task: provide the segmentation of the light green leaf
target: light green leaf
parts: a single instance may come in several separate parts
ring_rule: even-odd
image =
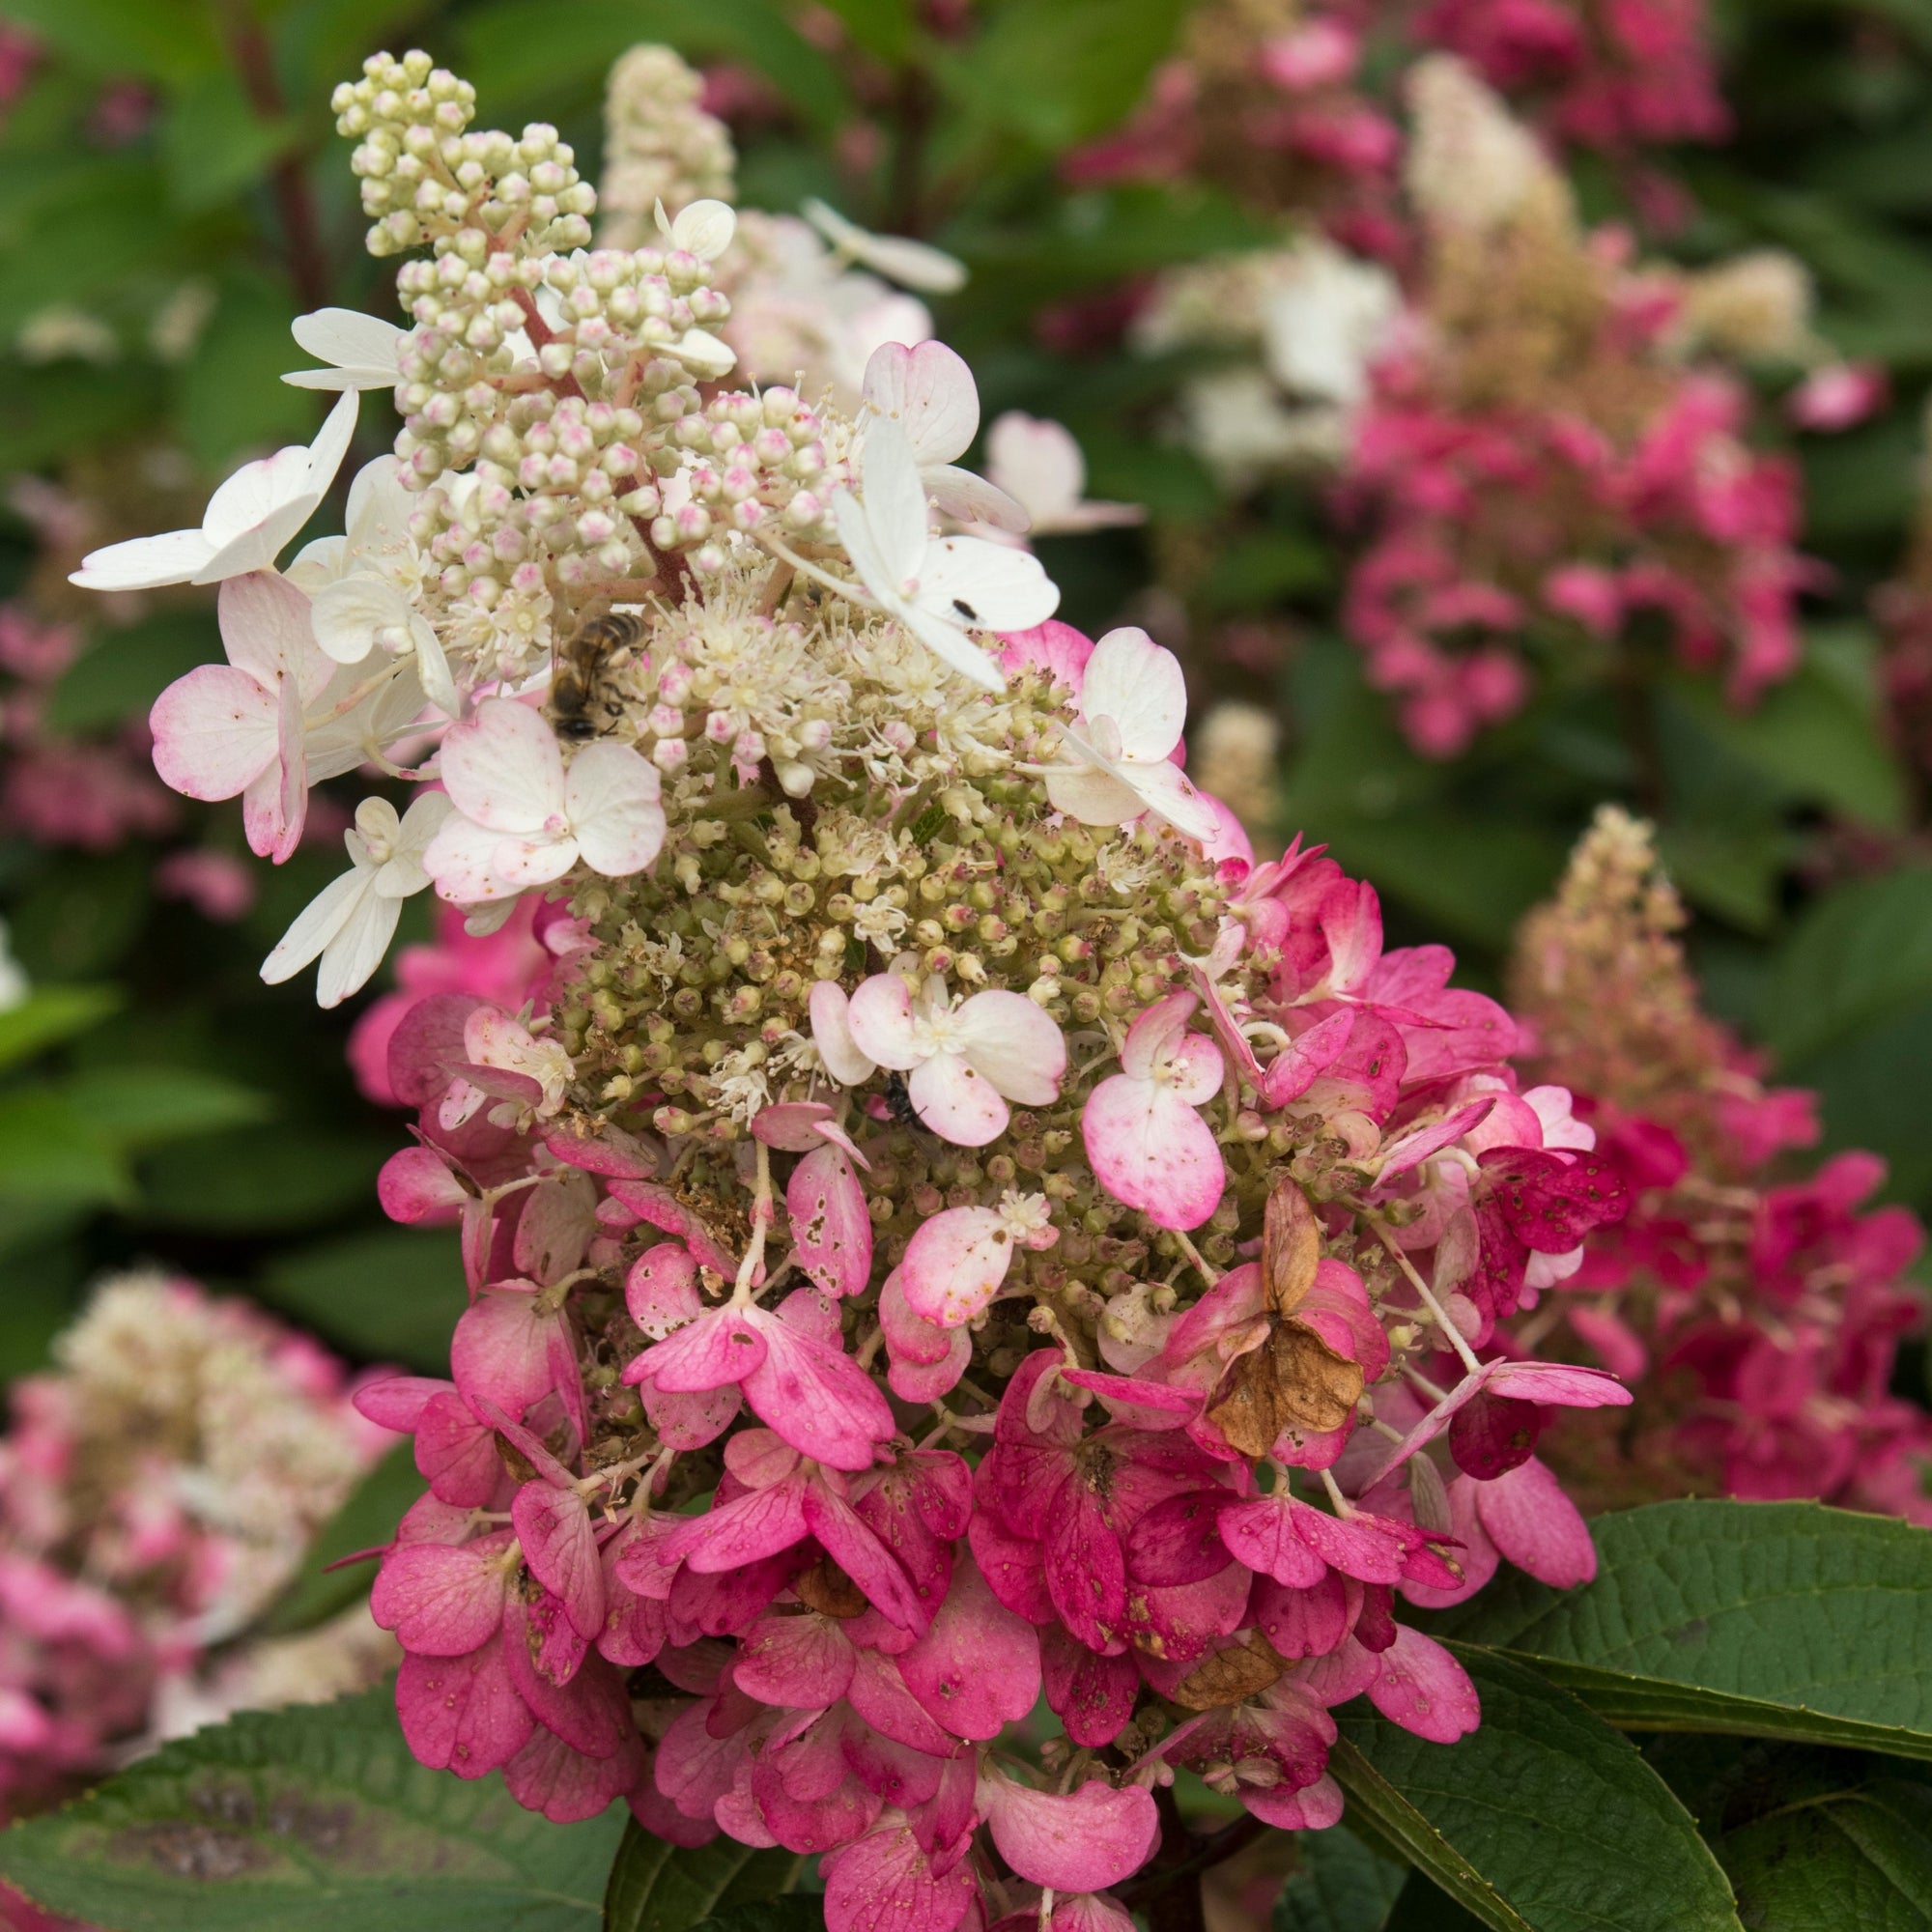
[[[469,1782],[419,1766],[408,1753],[386,1687],[329,1705],[245,1716],[163,1747],[62,1811],[32,1819],[0,1834],[0,1875],[49,1909],[128,1932],[597,1932],[600,1884],[618,1838],[621,1807],[586,1824],[557,1827],[516,1804],[496,1776]]]
[[[61,1083],[60,1091],[95,1132],[117,1150],[135,1151],[267,1118],[271,1110],[266,1095],[219,1076],[188,1068],[133,1065],[120,1068],[91,1068]]]
[[[1277,1896],[1273,1914],[1273,1932],[1380,1932],[1409,1874],[1407,1867],[1379,1855],[1348,1829],[1302,1833],[1294,1838],[1296,1865]]]
[[[328,1566],[349,1555],[391,1542],[402,1516],[422,1493],[426,1485],[414,1465],[412,1444],[399,1441],[369,1472],[334,1516],[319,1533],[305,1555],[299,1575],[265,1619],[264,1629],[270,1635],[297,1633],[322,1623],[368,1593],[374,1567],[362,1565],[330,1571]]]
[[[1427,1743],[1374,1713],[1345,1713],[1330,1766],[1358,1814],[1451,1897],[1497,1932],[1740,1932],[1728,1886],[1684,1807],[1635,1749],[1571,1695],[1507,1658],[1458,1647],[1482,1699],[1482,1726],[1451,1747]]]
[[[1470,1604],[1442,1614],[1431,1628],[1528,1660],[1612,1721],[1633,1729],[1712,1731],[1860,1747],[1927,1759],[1932,1751],[1932,1535],[1902,1520],[1794,1503],[1686,1500],[1653,1504],[1595,1520],[1599,1577],[1583,1589],[1559,1593],[1513,1572]]]
[[[184,87],[165,109],[160,131],[160,148],[172,206],[190,215],[219,206],[253,185],[297,138],[296,125],[285,116],[266,121],[256,113],[236,75],[217,70]]]
[[[315,393],[280,383],[280,373],[305,360],[288,334],[296,307],[284,285],[266,276],[241,273],[224,281],[215,311],[180,376],[179,417],[195,454],[211,472],[223,472],[239,458],[268,453],[280,446],[307,441],[318,427],[322,411]]]
[[[0,1094],[0,1196],[20,1200],[36,1208],[101,1203],[127,1203],[132,1192],[131,1179],[119,1152],[62,1094],[45,1088]]]
[[[47,724],[62,733],[87,733],[116,726],[135,717],[144,718],[164,687],[199,665],[220,661],[221,647],[212,613],[175,611],[160,613],[129,628],[102,631],[61,678],[48,704]]]
[[[222,54],[215,24],[220,15],[191,0],[9,0],[8,14],[14,22],[32,28],[87,70],[107,78],[134,74],[177,85],[220,66]]]
[[[724,1910],[756,1903],[788,1890],[797,1875],[801,1860],[782,1850],[756,1850],[722,1837],[696,1849],[677,1848],[646,1833],[633,1821],[629,1822],[609,1876],[604,1908],[604,1932],[689,1932],[696,1923]]]
[[[0,1012],[0,1067],[11,1065],[98,1024],[118,1008],[123,995],[112,986],[68,985],[40,988],[32,992],[21,1004]]]

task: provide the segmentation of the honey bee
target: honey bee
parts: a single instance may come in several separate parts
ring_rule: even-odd
[[[624,713],[620,695],[613,687],[613,677],[634,663],[646,631],[645,617],[636,612],[607,611],[584,620],[562,644],[554,645],[549,709],[557,734],[567,740],[585,741],[603,735]]]

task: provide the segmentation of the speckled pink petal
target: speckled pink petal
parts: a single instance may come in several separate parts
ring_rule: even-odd
[[[927,1633],[897,1660],[902,1678],[930,1716],[954,1736],[982,1742],[996,1738],[1007,1723],[1019,1721],[1032,1711],[1040,1688],[1039,1645],[1034,1628],[999,1603],[970,1558],[955,1565],[951,1586]]]
[[[1248,1568],[1290,1588],[1304,1588],[1318,1583],[1327,1572],[1327,1563],[1298,1535],[1294,1517],[1285,1494],[1272,1494],[1226,1503],[1219,1514],[1219,1533],[1228,1549]]]
[[[790,1323],[752,1308],[766,1345],[764,1359],[743,1381],[744,1398],[756,1414],[801,1454],[839,1469],[858,1470],[870,1466],[875,1445],[890,1440],[896,1427],[886,1400],[870,1378],[843,1350],[813,1341]]]
[[[1251,1596],[1250,1616],[1281,1657],[1291,1662],[1328,1654],[1342,1642],[1361,1603],[1361,1586],[1325,1568],[1306,1586],[1289,1586],[1264,1577]]]
[[[914,1067],[907,1081],[907,1094],[919,1119],[933,1132],[953,1145],[974,1148],[987,1145],[1007,1129],[1010,1117],[1009,1106],[990,1081],[974,1069],[960,1053],[942,1049]]]
[[[830,1296],[860,1294],[869,1283],[873,1252],[873,1231],[864,1189],[846,1154],[836,1147],[816,1143],[799,1163],[786,1186],[786,1205],[799,1264],[810,1279]]]
[[[467,1656],[451,1659],[405,1656],[396,1682],[396,1704],[403,1733],[412,1754],[424,1765],[473,1780],[502,1766],[521,1750],[537,1726],[535,1719],[512,1681],[501,1638],[494,1632],[490,1639]]]
[[[1587,1522],[1548,1467],[1533,1457],[1492,1482],[1467,1482],[1482,1527],[1500,1554],[1538,1579],[1558,1589],[1569,1589],[1594,1579],[1598,1563]]]
[[[822,1546],[872,1604],[895,1628],[917,1632],[924,1627],[925,1611],[897,1561],[845,1500],[832,1493],[822,1480],[808,1486],[804,1503],[806,1521]]]
[[[645,1761],[641,1740],[633,1733],[631,1743],[603,1760],[585,1755],[548,1731],[539,1728],[504,1769],[505,1787],[520,1804],[557,1825],[580,1822],[598,1816],[630,1788]]]
[[[1116,1791],[1102,1779],[1092,1781],[1067,1794],[1034,1791],[997,1775],[987,1780],[982,1796],[995,1847],[1016,1874],[1037,1884],[1069,1891],[1094,1891],[1122,1882],[1148,1861],[1159,1840],[1159,1824],[1151,1795],[1136,1785]]]
[[[513,1282],[496,1285],[478,1296],[458,1320],[451,1345],[452,1373],[457,1385],[467,1393],[490,1400],[516,1419],[552,1389],[551,1339],[561,1318],[538,1312],[535,1283]]]
[[[1112,1743],[1130,1719],[1143,1682],[1132,1652],[1105,1657],[1087,1648],[1055,1624],[1040,1632],[1040,1650],[1046,1701],[1075,1744],[1096,1748]]]
[[[605,1592],[595,1535],[585,1499],[573,1488],[561,1489],[542,1481],[523,1484],[512,1505],[512,1521],[531,1575],[564,1603],[574,1628],[587,1641],[596,1640],[605,1623]]]
[[[370,1597],[370,1613],[380,1626],[394,1633],[405,1650],[414,1655],[463,1657],[492,1637],[500,1624],[508,1577],[500,1561],[506,1540],[499,1536],[460,1547],[438,1543],[418,1543],[395,1548],[384,1559]]]
[[[475,1415],[458,1393],[432,1396],[417,1420],[414,1454],[417,1468],[427,1479],[436,1497],[448,1504],[468,1508],[489,1504],[505,1477],[493,1434]]]
[[[1227,1180],[1216,1138],[1200,1115],[1166,1087],[1122,1073],[1101,1083],[1089,1097],[1082,1115],[1083,1140],[1095,1177],[1117,1201],[1147,1213],[1159,1227],[1189,1231],[1207,1221],[1219,1204]]]
[[[926,1856],[901,1814],[887,1814],[888,1822],[826,1858],[825,1914],[827,1932],[953,1932],[978,1898],[978,1890],[968,1861],[953,1865],[942,1879],[934,1876]]]
[[[851,994],[844,1016],[851,1041],[858,1055],[878,1065],[904,1071],[917,1065],[923,1056],[915,1042],[912,993],[905,980],[890,972],[869,977]]]
[[[963,1327],[941,1332],[947,1339],[947,1352],[939,1361],[927,1363],[911,1362],[895,1355],[889,1360],[887,1379],[893,1393],[902,1401],[922,1404],[939,1401],[956,1387],[972,1362],[972,1331]]]
[[[768,1344],[761,1324],[753,1319],[756,1312],[728,1306],[709,1311],[642,1352],[623,1373],[626,1382],[647,1381],[666,1394],[694,1393],[715,1389],[741,1381],[764,1361]]]
[[[1242,1784],[1236,1793],[1251,1815],[1279,1830],[1325,1830],[1338,1823],[1344,1811],[1344,1797],[1340,1785],[1326,1772],[1312,1784],[1292,1792],[1280,1787],[1265,1790]]]
[[[853,1671],[854,1648],[835,1619],[810,1613],[799,1616],[767,1616],[754,1625],[739,1645],[732,1675],[734,1687],[749,1696],[771,1705],[817,1709],[841,1700]]]
[[[671,1394],[659,1391],[646,1380],[639,1389],[648,1421],[665,1445],[681,1452],[703,1448],[722,1435],[740,1411],[743,1397],[735,1382],[710,1391]]]
[[[967,1207],[946,1209],[923,1223],[912,1236],[898,1273],[906,1305],[914,1315],[942,1327],[959,1327],[987,1306],[1005,1280],[1012,1259],[1014,1240],[996,1209]]]
[[[1476,1729],[1481,1716],[1479,1696],[1464,1668],[1444,1647],[1411,1628],[1399,1625],[1395,1643],[1380,1654],[1380,1671],[1368,1689],[1369,1699],[1384,1717],[1420,1737],[1447,1745]]]
[[[777,1553],[801,1541],[808,1532],[804,1510],[805,1482],[801,1476],[768,1490],[751,1492],[688,1520],[662,1543],[661,1554],[666,1561],[681,1558],[697,1574],[719,1573]]]
[[[829,1074],[842,1086],[856,1086],[873,1077],[877,1064],[864,1053],[853,1038],[849,1022],[849,1002],[842,988],[834,980],[818,980],[810,991],[809,1006],[813,1041]]]
[[[681,1242],[669,1241],[654,1245],[639,1257],[626,1275],[625,1295],[627,1311],[639,1329],[653,1341],[661,1341],[703,1312],[695,1261]]]

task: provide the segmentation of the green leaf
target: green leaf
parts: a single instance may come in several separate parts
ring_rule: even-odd
[[[1852,882],[1822,896],[1807,909],[1780,953],[1765,1014],[1771,1046],[1785,1061],[1810,1055],[1910,1005],[1932,998],[1932,867],[1911,867],[1881,876]]]
[[[92,644],[64,674],[52,695],[46,716],[50,727],[63,733],[86,733],[110,728],[146,714],[166,685],[201,665],[219,661],[222,649],[211,613],[170,611],[125,629],[98,632]]]
[[[9,0],[8,17],[33,29],[88,71],[107,78],[136,74],[174,85],[219,66],[222,56],[214,26],[219,13],[189,0]]]
[[[723,1837],[695,1850],[675,1847],[647,1833],[634,1820],[629,1822],[609,1875],[604,1903],[605,1932],[684,1932],[723,1909],[757,1903],[788,1890],[797,1875],[801,1860],[783,1850],[756,1850]]]
[[[0,1094],[0,1196],[20,1199],[36,1206],[126,1203],[132,1195],[132,1180],[119,1152],[62,1094],[46,1088]]]
[[[312,1225],[371,1199],[380,1166],[393,1147],[386,1136],[290,1125],[269,1135],[239,1129],[164,1149],[142,1164],[143,1213],[154,1221],[241,1232]]]
[[[1653,1504],[1595,1520],[1599,1577],[1580,1591],[1557,1592],[1513,1573],[1470,1604],[1442,1614],[1431,1628],[1531,1661],[1612,1721],[1634,1729],[1713,1731],[1860,1747],[1932,1759],[1932,1535],[1899,1520],[1828,1509],[1816,1504],[1685,1500]]]
[[[1330,1765],[1355,1809],[1452,1898],[1498,1932],[1740,1932],[1726,1882],[1683,1806],[1636,1749],[1571,1695],[1508,1658],[1458,1647],[1482,1699],[1482,1726],[1451,1747],[1430,1744],[1373,1713],[1344,1715]]]
[[[381,1229],[325,1243],[275,1260],[261,1288],[269,1302],[367,1358],[394,1359],[435,1374],[446,1371],[450,1336],[468,1299],[455,1230],[397,1228]]]
[[[131,844],[115,853],[99,856],[63,854],[58,864],[45,867],[9,912],[14,949],[32,980],[97,980],[118,966],[142,926],[151,900],[151,853]]]
[[[1409,1870],[1368,1847],[1347,1829],[1300,1833],[1295,1839],[1296,1865],[1277,1896],[1273,1914],[1273,1932],[1380,1932],[1404,1886]]]
[[[753,1902],[728,1906],[700,1920],[692,1932],[824,1932],[825,1918],[823,1895],[812,1893],[787,1893]]]
[[[161,1748],[63,1811],[29,1820],[0,1834],[0,1875],[45,1907],[128,1932],[596,1932],[597,1886],[617,1841],[620,1808],[593,1821],[559,1828],[516,1804],[496,1776],[472,1783],[420,1766],[409,1755],[385,1687],[329,1705],[246,1715]]]
[[[601,97],[608,71],[619,55],[640,42],[663,42],[690,59],[733,58],[752,66],[825,133],[850,112],[845,87],[835,63],[801,36],[768,0],[708,0],[700,9],[677,0],[575,0],[565,9],[548,0],[487,0],[463,14],[456,69],[474,83],[488,125],[506,125],[533,110],[554,113],[590,105]]]
[[[194,213],[221,205],[255,184],[297,138],[295,124],[285,117],[266,121],[257,115],[239,80],[230,72],[213,71],[191,82],[167,105],[160,130],[160,148],[171,202],[183,213]]]
[[[878,59],[895,66],[903,65],[911,51],[916,14],[910,0],[826,0],[827,10],[838,16],[856,44]]]
[[[1812,1801],[1723,1834],[1714,1847],[1733,1884],[1743,1922],[1754,1932],[1839,1932],[1850,1926],[1864,1932],[1923,1932],[1932,1927],[1932,1792],[1920,1784],[1891,1778]]]
[[[298,1577],[269,1613],[263,1627],[268,1635],[291,1634],[320,1624],[367,1594],[373,1572],[365,1565],[329,1571],[328,1566],[359,1551],[389,1543],[402,1517],[426,1488],[414,1464],[412,1444],[400,1441],[369,1472],[310,1546]]]
[[[21,1004],[0,1012],[0,1067],[11,1065],[97,1025],[119,1007],[122,996],[117,988],[101,984],[43,987],[30,993]]]
[[[210,471],[225,470],[235,459],[308,440],[318,426],[321,412],[315,393],[280,383],[280,374],[305,359],[288,333],[296,309],[283,285],[262,275],[234,275],[223,284],[217,307],[179,378],[178,419],[194,454]]]
[[[117,1150],[139,1151],[267,1118],[272,1109],[264,1094],[220,1076],[187,1068],[136,1065],[85,1070],[62,1082],[60,1092],[96,1132]]]
[[[941,83],[982,130],[1019,133],[1041,151],[1054,154],[1119,123],[1140,100],[1152,69],[1173,47],[1186,0],[1056,0],[1048,6],[1034,0],[1006,0],[967,47],[935,63]]]

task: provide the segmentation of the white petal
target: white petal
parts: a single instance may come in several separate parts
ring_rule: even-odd
[[[363,466],[352,481],[348,499],[347,533],[349,544],[361,554],[388,554],[410,545],[409,520],[420,501],[401,483],[399,463],[393,455],[384,455]]]
[[[364,985],[380,966],[397,928],[401,908],[400,899],[372,895],[361,902],[323,953],[317,986],[318,1005],[325,1009],[332,1008]]]
[[[411,605],[398,588],[371,571],[355,571],[323,587],[315,594],[310,611],[316,643],[335,663],[345,666],[360,665],[375,647],[377,630],[396,627],[411,628],[413,612]]]
[[[447,717],[454,719],[461,715],[462,700],[440,641],[430,622],[419,614],[411,619],[411,634],[415,645],[416,664],[425,696],[431,705]]]
[[[305,493],[318,500],[330,487],[353,438],[359,409],[359,393],[352,389],[344,393],[331,410],[311,446]]]
[[[577,753],[569,770],[566,786],[567,813],[584,864],[605,876],[623,877],[644,870],[654,862],[663,843],[667,820],[660,802],[660,776],[657,768],[630,748],[610,743],[590,745]]]
[[[974,628],[1006,631],[1026,630],[1046,620],[1058,607],[1060,593],[1037,558],[1026,552],[970,537],[948,537],[932,542],[920,571],[916,604],[952,622]]]
[[[669,226],[669,236],[672,245],[707,261],[714,261],[728,248],[735,234],[736,214],[728,204],[717,199],[700,199],[686,206]]]
[[[950,464],[969,446],[979,426],[980,411],[977,389],[969,365],[944,343],[925,341],[911,349],[890,343],[874,351],[867,365],[863,399],[875,413],[900,422],[919,467]]]
[[[214,547],[199,528],[130,539],[96,550],[85,556],[80,569],[71,574],[70,581],[80,587],[103,591],[131,590],[186,582],[213,554]]]
[[[928,1056],[915,1041],[911,991],[897,974],[884,973],[867,978],[852,994],[844,1017],[851,1040],[857,1051],[877,1065],[901,1071],[912,1068]]]
[[[228,661],[272,690],[285,677],[294,680],[303,701],[313,698],[326,687],[336,668],[314,640],[310,601],[292,582],[270,570],[231,577],[222,583],[217,600],[217,621]]]
[[[874,587],[898,592],[906,582],[923,574],[929,541],[927,500],[908,439],[898,424],[883,417],[869,426],[861,455],[861,490],[867,525],[890,575],[886,583]]]
[[[1187,836],[1203,842],[1214,837],[1221,823],[1211,802],[1195,788],[1179,767],[1165,761],[1137,763],[1127,768],[1129,781],[1150,808]]]
[[[1085,719],[1111,718],[1119,729],[1122,755],[1130,759],[1151,761],[1166,758],[1180,739],[1186,717],[1186,686],[1178,659],[1136,628],[1122,628],[1106,634],[1097,642],[1086,669],[1079,706]]]
[[[848,1003],[842,988],[834,980],[818,980],[812,986],[809,1002],[812,1038],[825,1066],[834,1079],[845,1087],[856,1086],[870,1078],[876,1070],[876,1064],[859,1048],[850,1032]]]
[[[923,468],[922,480],[941,510],[959,521],[985,525],[1016,535],[1027,531],[1034,522],[1027,508],[1000,488],[971,471],[950,465]]]
[[[455,812],[445,820],[424,854],[424,866],[442,898],[465,906],[518,895],[518,890],[497,876],[493,861],[502,837]]]
[[[549,883],[567,872],[580,856],[578,841],[570,837],[552,838],[538,838],[499,839],[490,859],[494,873],[508,885],[518,888]]]
[[[551,729],[535,711],[510,698],[486,699],[473,718],[452,727],[443,740],[440,767],[445,787],[461,813],[498,834],[539,834],[550,820],[564,821],[565,783],[561,754]]]
[[[270,457],[243,464],[216,489],[206,507],[202,528],[214,554],[258,528],[270,515],[305,495],[311,464],[310,448],[290,444]]]
[[[813,197],[801,205],[804,213],[841,252],[905,287],[929,293],[950,294],[964,286],[967,270],[955,259],[929,245],[902,238],[877,236],[858,226]]]
[[[665,348],[661,353],[678,361],[696,374],[707,379],[716,380],[727,375],[736,364],[736,352],[721,338],[706,329],[695,327],[686,330],[674,345]]]
[[[990,991],[974,994],[960,1009],[955,1034],[969,1064],[1007,1098],[1030,1106],[1048,1106],[1058,1095],[1066,1059],[1065,1041],[1058,1024],[1026,995],[1003,991]]]
[[[341,370],[357,369],[385,370],[387,385],[396,383],[399,355],[406,331],[395,325],[355,309],[327,307],[295,319],[290,329],[297,344],[311,355]]]
[[[261,521],[223,544],[189,581],[199,585],[218,583],[246,573],[272,570],[278,554],[304,526],[320,502],[320,497],[301,496],[273,508]]]
[[[1083,824],[1100,826],[1121,824],[1141,815],[1148,808],[1137,792],[1105,771],[1091,765],[1049,769],[1045,777],[1045,789],[1054,809]]]
[[[325,585],[344,574],[348,568],[349,547],[347,537],[338,535],[313,539],[299,550],[283,575],[311,597]]]
[[[321,954],[371,894],[371,872],[358,867],[333,880],[296,919],[263,964],[260,977],[269,984],[285,982]]]

